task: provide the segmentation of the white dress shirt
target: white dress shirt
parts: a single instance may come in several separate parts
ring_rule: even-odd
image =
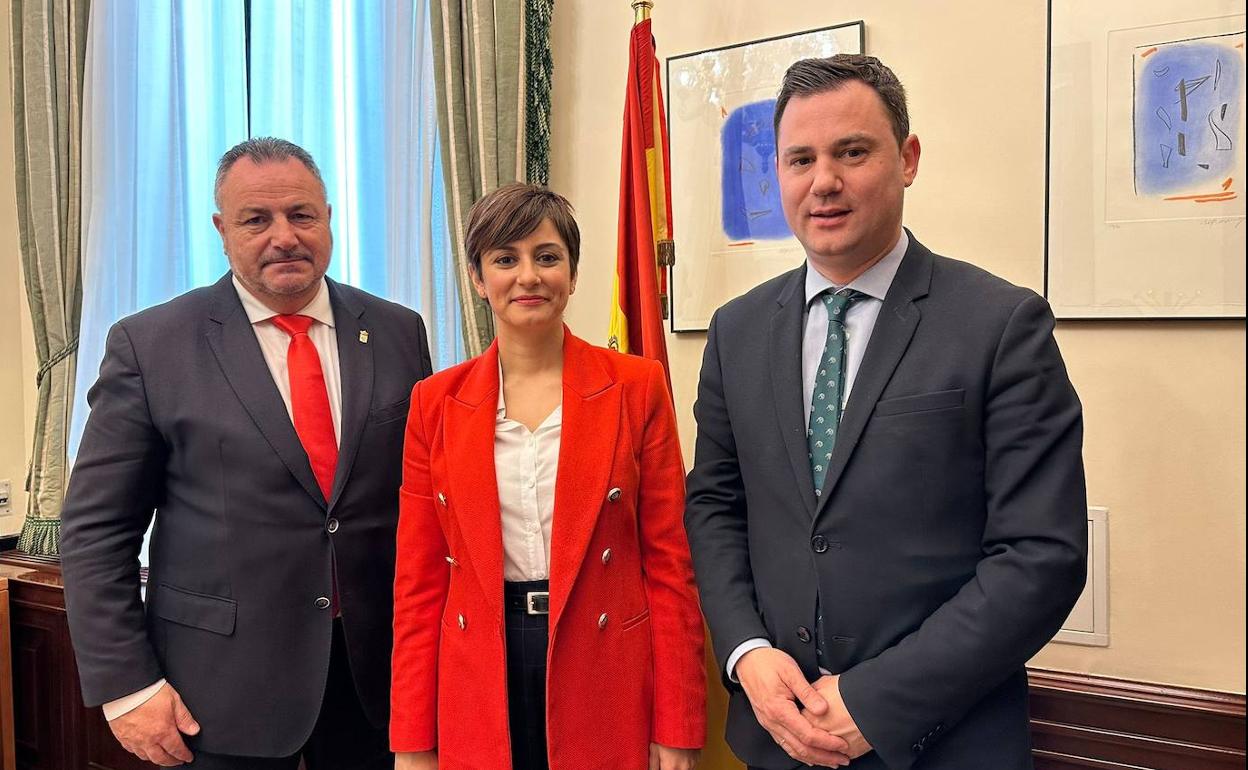
[[[336,440],[341,442],[341,380],[332,306],[329,298],[327,284],[322,277],[316,296],[296,314],[309,316],[315,320],[307,333],[318,351],[328,393]],[[293,423],[293,417],[287,360],[290,337],[270,320],[279,313],[268,308],[245,288],[236,276],[231,279],[258,341],[266,363]],[[167,680],[162,678],[142,690],[104,704],[103,710],[106,721],[111,721],[133,710],[154,697]]]
[[[802,352],[803,390],[803,412],[808,421],[817,370],[826,344],[828,325],[827,309],[822,301],[814,302],[815,298],[825,290],[853,289],[867,295],[851,304],[845,316],[845,380],[842,392],[842,409],[846,405],[884,300],[909,245],[908,233],[903,229],[898,243],[881,259],[845,286],[838,286],[817,271],[808,258],[805,285],[805,313]],[[766,638],[751,638],[738,645],[728,657],[725,668],[731,680],[735,681],[735,666],[744,654],[754,649],[772,646]]]
[[[328,394],[336,441],[341,442],[341,380],[333,313],[326,282],[322,277],[317,294],[295,314],[311,317],[315,321],[307,332],[318,353]],[[291,337],[270,320],[279,314],[270,309],[254,296],[234,277],[233,282],[260,346],[266,363],[293,422],[287,358]]]
[[[500,367],[495,439],[495,464],[501,522],[504,561],[503,576],[505,581],[532,581],[548,579],[555,489],[561,440],[562,404],[558,405],[532,433],[523,423],[507,418]]]

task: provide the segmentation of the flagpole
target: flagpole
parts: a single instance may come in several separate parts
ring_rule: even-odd
[[[674,242],[670,239],[662,239],[656,242],[656,262],[660,271],[665,271],[675,265],[675,257]],[[635,13],[634,26],[650,19],[655,0],[632,0],[631,5]],[[665,287],[661,287],[659,297],[661,318],[665,320],[669,318],[669,297],[665,291]]]
[[[663,323],[667,281],[662,255],[667,252],[662,242],[670,237],[670,201],[667,190],[668,162],[665,122],[651,20],[654,0],[629,0],[637,18],[629,32],[629,63],[624,114],[624,127],[621,156],[619,225],[613,301],[608,337],[609,346],[623,352],[659,360],[667,371],[668,365]]]

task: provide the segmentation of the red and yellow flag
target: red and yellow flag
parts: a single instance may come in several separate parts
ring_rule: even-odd
[[[631,30],[628,80],[625,106],[621,170],[617,270],[614,285],[609,345],[621,351],[659,360],[667,371],[668,362],[663,323],[667,310],[667,267],[672,256],[671,204],[668,183],[670,165],[661,86],[649,17],[636,22]]]

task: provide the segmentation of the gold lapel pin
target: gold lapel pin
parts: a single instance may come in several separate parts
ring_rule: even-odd
[[[369,332],[365,330],[359,331],[359,341],[367,345],[369,337]]]

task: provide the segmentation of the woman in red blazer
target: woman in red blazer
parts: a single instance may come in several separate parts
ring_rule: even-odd
[[[591,346],[570,334],[561,319],[576,279],[580,235],[566,199],[541,188],[517,183],[478,200],[470,213],[466,239],[475,289],[493,309],[498,339],[483,355],[420,382],[413,391],[406,438],[395,589],[391,738],[397,768],[601,770],[689,770],[695,763],[706,732],[702,626],[683,524],[684,482],[675,421],[664,371],[659,363]]]

